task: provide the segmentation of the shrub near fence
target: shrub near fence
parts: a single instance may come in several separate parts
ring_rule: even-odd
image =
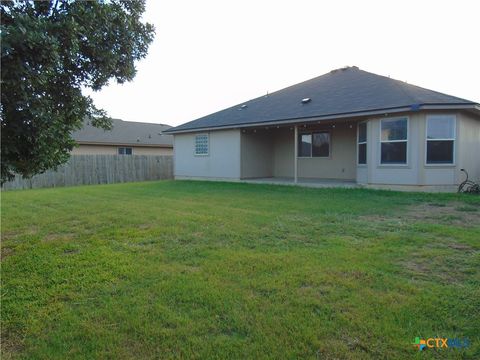
[[[102,184],[168,179],[173,179],[173,157],[168,155],[133,155],[129,156],[125,155],[72,155],[69,161],[65,164],[57,168],[57,171],[49,171],[35,176],[30,179],[25,179],[18,175],[11,181],[5,183],[1,188],[5,190],[71,186],[79,185]]]

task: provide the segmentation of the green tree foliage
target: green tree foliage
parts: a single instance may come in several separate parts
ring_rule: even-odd
[[[145,0],[76,1],[70,0],[28,1],[1,1],[1,11],[1,182],[11,179],[15,172],[27,177],[54,168],[68,160],[69,153],[75,144],[70,134],[81,127],[84,118],[89,117],[95,126],[108,129],[112,123],[104,111],[96,108],[91,98],[82,94],[82,87],[99,90],[114,78],[119,84],[132,80],[136,73],[134,62],[145,57],[154,36],[154,28],[152,24],[142,22],[141,17],[145,10]]]

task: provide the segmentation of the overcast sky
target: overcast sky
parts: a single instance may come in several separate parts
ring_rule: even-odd
[[[177,125],[253,98],[323,74],[331,70],[348,65],[449,94],[480,102],[480,33],[479,28],[480,0],[431,0],[402,1],[338,0],[325,1],[239,0],[235,1],[193,0],[147,0],[147,9],[144,18],[156,26],[156,36],[147,57],[137,64],[138,73],[134,81],[123,85],[113,84],[92,95],[96,105],[106,110],[110,116],[124,120],[163,123]]]

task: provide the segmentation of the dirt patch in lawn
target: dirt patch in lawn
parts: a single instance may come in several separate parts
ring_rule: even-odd
[[[406,217],[415,220],[439,223],[445,223],[455,225],[460,225],[471,226],[480,225],[480,214],[479,207],[471,206],[466,206],[460,203],[454,203],[440,204],[423,204],[410,207],[406,214]]]
[[[8,247],[2,246],[1,249],[0,256],[0,260],[2,261],[7,257],[13,254],[14,252],[14,250],[13,249]]]
[[[75,237],[75,234],[73,233],[60,233],[58,234],[50,234],[46,235],[43,239],[43,241],[47,242],[59,240],[69,240]]]
[[[472,256],[475,256],[474,252],[466,255],[455,254],[451,256],[446,255],[442,257],[436,257],[433,261],[425,256],[416,258],[414,254],[412,259],[400,262],[402,266],[413,280],[431,281],[433,277],[438,283],[450,285],[455,284],[462,284],[471,274],[474,270],[474,265],[472,265]]]
[[[470,246],[466,244],[454,243],[449,243],[447,246],[450,248],[457,250],[464,251],[473,251],[473,248]]]
[[[377,222],[389,221],[408,222],[414,221],[440,224],[444,224],[471,227],[474,226],[480,226],[480,206],[472,205],[467,205],[456,202],[452,202],[450,203],[424,203],[411,206],[403,213],[393,216],[374,215],[360,216],[362,220]]]
[[[35,236],[39,232],[39,228],[35,226],[30,227],[25,230],[3,231],[2,230],[1,237],[2,242],[6,241],[15,240],[23,236]]]
[[[8,334],[2,333],[1,354],[1,358],[7,360],[17,358],[18,356],[24,348],[22,343],[20,339],[12,339]]]

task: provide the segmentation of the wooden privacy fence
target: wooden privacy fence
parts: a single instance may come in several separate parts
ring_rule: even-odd
[[[71,186],[79,185],[102,184],[108,184],[126,182],[168,179],[173,179],[173,156],[159,155],[72,155],[69,161],[65,164],[57,168],[57,171],[49,171],[35,176],[30,179],[23,179],[21,176],[17,175],[14,180],[7,182],[1,187],[4,190]]]

